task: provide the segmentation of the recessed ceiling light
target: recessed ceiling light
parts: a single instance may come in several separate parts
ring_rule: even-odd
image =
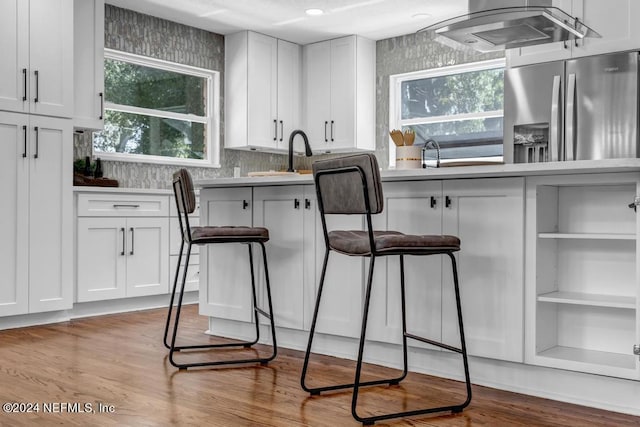
[[[323,15],[324,13],[325,12],[321,9],[317,8],[312,8],[305,10],[306,15],[315,16]]]

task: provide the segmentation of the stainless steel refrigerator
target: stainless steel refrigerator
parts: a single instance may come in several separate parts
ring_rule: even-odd
[[[526,163],[552,161],[640,157],[638,134],[638,64],[640,56],[638,52],[624,52],[510,68],[505,72],[504,107],[504,162]]]

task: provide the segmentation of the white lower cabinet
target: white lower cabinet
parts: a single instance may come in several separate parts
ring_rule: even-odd
[[[0,271],[0,316],[4,316],[69,309],[72,305],[72,242],[71,135],[71,121],[67,120],[13,113],[0,113],[0,142],[3,148],[3,155],[0,159],[0,180],[5,201],[0,208],[0,256],[3,261]]]
[[[457,180],[443,181],[443,233],[458,236],[461,240],[461,250],[457,253],[459,281],[466,341],[470,355],[517,362],[523,362],[524,329],[523,325],[524,289],[524,178],[498,178],[493,179]],[[443,342],[453,344],[459,342],[452,276],[448,260],[443,260]]]
[[[302,330],[304,325],[304,236],[304,195],[302,186],[256,187],[253,193],[253,224],[257,227],[265,227],[269,229],[270,239],[266,244],[267,252],[267,259],[276,326]],[[264,295],[264,272],[262,267],[260,273],[261,282],[260,291]],[[263,295],[261,299],[266,307],[267,300]],[[255,255],[260,255],[259,249],[256,245]],[[260,258],[260,265],[264,266]]]
[[[77,302],[83,302],[161,294],[166,294],[169,289],[169,243],[168,197],[164,196],[157,196],[89,194],[79,194],[78,199],[77,244]],[[95,215],[101,211],[103,216]]]
[[[207,245],[200,248],[200,279],[199,306],[200,314],[214,317],[248,322],[252,320],[253,313],[252,309],[251,280],[249,264],[249,254],[247,244],[227,244]],[[240,188],[226,188],[204,189],[200,191],[200,217],[202,225],[219,226],[252,226],[252,188],[246,186]],[[258,258],[260,254],[259,248],[255,248],[253,257]]]
[[[527,179],[526,314],[527,337],[525,348],[527,363],[630,379],[640,379],[640,362],[633,349],[640,344],[638,265],[638,232],[640,225],[634,205],[640,195],[640,178],[635,174],[595,174],[579,176],[554,176]]]
[[[400,231],[409,234],[450,234],[461,238],[461,250],[456,255],[467,347],[470,355],[513,361],[523,361],[523,252],[524,184],[521,178],[384,183],[385,209],[375,220],[374,228]],[[459,337],[451,265],[449,257],[437,255],[425,257],[405,256],[405,273],[408,332],[453,345],[459,345]],[[370,327],[367,338],[378,341],[400,343],[402,337],[400,299],[400,278],[398,257],[378,258],[372,293]]]
[[[325,252],[325,243],[320,216],[317,206],[314,186],[290,186],[286,187],[262,187],[254,189],[254,225],[268,227],[271,237],[267,247],[269,269],[277,326],[305,330],[310,328]],[[361,313],[362,287],[362,259],[332,254],[327,269],[321,307],[316,328],[319,333],[343,336],[358,336]],[[329,229],[362,229],[362,219],[358,217],[340,217],[328,216],[327,221]]]
[[[523,272],[524,182],[522,178],[502,179],[402,182],[384,183],[385,207],[383,214],[375,216],[375,229],[391,229],[414,234],[455,234],[462,239],[462,249],[457,255],[466,335],[470,354],[509,361],[523,361]],[[270,234],[267,251],[276,326],[299,330],[309,330],[325,253],[325,243],[313,185],[288,186],[259,186],[252,189],[204,189],[202,195],[203,220],[208,217],[208,225],[249,225],[268,227]],[[406,256],[407,307],[409,332],[458,346],[458,329],[449,258],[437,255],[429,257]],[[363,295],[369,260],[330,253],[317,327],[319,333],[355,338],[360,336]],[[202,279],[209,296],[205,308],[217,317],[246,321],[252,318],[247,249],[240,247],[220,250],[211,247],[201,271],[212,268]],[[370,323],[367,336],[369,340],[394,343],[401,342],[399,267],[398,257],[379,257],[376,266],[372,295]],[[329,215],[326,220],[329,229],[364,230],[363,218],[357,215],[341,216]],[[260,281],[260,299],[265,304],[262,259],[256,258],[256,264]],[[253,208],[242,209],[243,203],[250,204],[252,195]]]

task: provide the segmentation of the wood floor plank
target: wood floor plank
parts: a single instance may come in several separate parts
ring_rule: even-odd
[[[351,392],[345,391],[311,397],[301,389],[299,382],[303,353],[280,348],[278,357],[266,366],[252,365],[188,371],[179,371],[170,365],[162,341],[165,310],[150,310],[124,314],[82,319],[67,323],[0,331],[0,402],[39,403],[39,411],[30,413],[0,413],[0,426],[62,425],[69,426],[292,426],[336,427],[360,425],[350,416]],[[474,386],[472,405],[460,414],[443,414],[377,423],[382,426],[639,426],[640,418],[482,387]],[[413,409],[422,404],[458,402],[464,399],[463,383],[411,373],[401,385],[363,389],[360,411],[364,414]],[[310,381],[326,383],[352,380],[354,362],[323,356],[314,356],[310,368]],[[207,319],[197,315],[196,306],[186,309],[183,341],[207,338],[201,332],[207,328]],[[393,375],[396,371],[368,364],[365,373],[369,378],[382,378]],[[229,354],[254,355],[256,350],[233,350]],[[71,413],[89,403],[93,412]],[[113,405],[114,412],[97,412],[101,406]],[[198,352],[183,357],[205,357],[211,354]],[[265,354],[271,349],[257,345],[257,351]]]

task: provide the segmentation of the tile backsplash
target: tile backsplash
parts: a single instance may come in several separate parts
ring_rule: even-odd
[[[224,147],[224,36],[106,4],[105,9],[105,47],[174,62],[220,71],[221,103],[221,118],[220,135],[221,147]],[[376,153],[381,167],[388,168],[389,92],[389,75],[500,57],[502,53],[486,55],[467,50],[455,50],[432,41],[427,33],[418,33],[378,41],[376,49]],[[192,167],[188,168],[194,179],[200,179],[233,176],[234,167],[240,167],[242,176],[254,171],[286,168],[287,155],[221,149],[220,157],[221,168]],[[136,188],[170,188],[171,176],[180,167],[176,166],[116,161],[103,161],[104,176],[118,180],[121,187]],[[82,159],[91,155],[91,132],[74,135],[74,159]],[[312,161],[325,156],[295,157],[294,164],[295,169],[310,169]]]

